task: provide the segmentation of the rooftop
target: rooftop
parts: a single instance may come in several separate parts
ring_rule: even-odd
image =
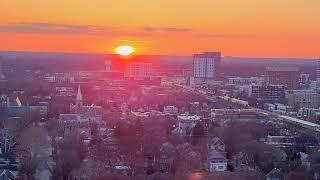
[[[183,120],[200,120],[200,116],[195,115],[191,116],[191,115],[182,114],[178,116],[177,115],[178,119]]]
[[[278,71],[287,72],[285,71],[289,72],[294,71],[299,71],[299,68],[297,67],[266,67],[266,71]]]

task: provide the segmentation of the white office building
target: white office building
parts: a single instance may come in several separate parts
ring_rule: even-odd
[[[264,78],[262,77],[250,77],[246,78],[242,77],[231,77],[233,78],[228,78],[229,84],[240,85],[247,85],[258,84],[262,84],[264,82]]]
[[[195,54],[193,57],[193,77],[195,78],[199,78],[210,79],[214,78],[216,73],[217,67],[219,64],[221,60],[221,53],[219,52],[204,52],[206,53],[199,54]]]
[[[180,131],[185,135],[189,133],[187,132],[191,132],[192,128],[194,128],[196,124],[200,121],[201,117],[196,115],[182,114],[178,116],[177,115],[178,127],[176,128],[180,129]]]

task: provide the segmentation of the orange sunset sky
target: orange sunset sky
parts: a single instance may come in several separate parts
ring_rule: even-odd
[[[320,0],[0,0],[0,50],[41,51],[84,52],[113,53],[114,47],[124,44],[134,46],[139,54],[191,55],[198,52],[219,50],[225,55],[236,56],[269,57],[295,57],[312,58],[320,56]]]

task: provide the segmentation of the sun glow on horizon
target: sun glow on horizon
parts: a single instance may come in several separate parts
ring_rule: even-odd
[[[116,54],[118,54],[122,56],[128,56],[135,52],[135,48],[132,47],[127,45],[121,45],[123,46],[118,46],[115,50]]]

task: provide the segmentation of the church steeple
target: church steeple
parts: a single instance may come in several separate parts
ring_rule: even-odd
[[[76,107],[81,107],[83,104],[83,100],[80,86],[79,84],[77,93],[76,98]]]

